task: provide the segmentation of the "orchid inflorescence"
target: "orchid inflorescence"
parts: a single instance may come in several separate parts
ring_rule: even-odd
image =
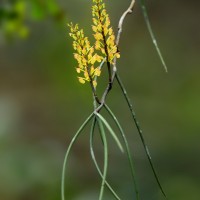
[[[99,196],[99,200],[102,200],[104,195],[104,187],[106,186],[112,194],[117,200],[122,200],[107,181],[108,159],[108,150],[107,135],[104,128],[106,128],[113,138],[121,151],[126,153],[130,168],[136,200],[141,200],[135,176],[135,171],[128,141],[120,123],[115,115],[106,103],[106,98],[113,85],[115,79],[121,90],[131,113],[132,117],[146,154],[151,168],[159,188],[165,198],[167,197],[162,187],[157,174],[154,168],[148,148],[144,139],[142,131],[134,111],[133,106],[129,98],[125,88],[116,69],[117,58],[120,58],[120,54],[117,46],[119,43],[123,22],[126,16],[132,12],[135,4],[135,0],[132,0],[129,7],[122,15],[119,21],[117,39],[115,40],[114,32],[111,26],[110,18],[105,8],[105,3],[101,0],[92,0],[94,4],[92,7],[92,22],[93,20],[92,28],[95,41],[92,46],[89,40],[85,35],[83,29],[80,29],[78,24],[69,23],[70,32],[69,34],[73,41],[73,47],[75,51],[74,56],[78,63],[76,70],[78,74],[78,81],[83,84],[89,82],[92,88],[94,103],[94,110],[80,127],[72,139],[69,145],[64,159],[62,175],[62,185],[61,190],[62,200],[65,200],[65,170],[69,155],[72,147],[81,133],[89,122],[93,119],[90,132],[90,151],[91,157],[100,176],[102,181]],[[93,146],[95,130],[97,126],[103,143],[104,153],[104,161],[103,168],[100,167],[96,159],[94,151],[94,144]],[[97,77],[101,75],[101,70],[104,63],[108,64],[107,65],[109,81],[100,100],[96,92],[97,81]],[[163,58],[153,33],[151,27],[143,0],[140,0],[142,9],[147,26],[156,49],[162,63],[167,72],[167,69]],[[100,112],[103,108],[106,110],[111,118],[115,123],[122,137],[123,142],[123,146],[120,140],[106,119],[102,116]]]
[[[78,24],[73,25],[72,21],[68,26],[70,27],[70,31],[69,35],[73,38],[73,47],[76,52],[74,56],[78,63],[78,67],[76,67],[77,74],[83,74],[78,77],[79,82],[83,84],[87,81],[91,82],[94,88],[98,85],[97,84],[95,77],[100,76],[101,72],[100,64],[106,57],[107,63],[110,66],[113,62],[114,58],[119,58],[120,55],[117,49],[117,45],[115,43],[115,37],[114,32],[110,24],[110,20],[109,16],[106,11],[105,7],[105,3],[102,3],[102,0],[93,0],[94,5],[92,6],[92,10],[93,22],[92,29],[94,32],[95,43],[92,46],[90,43],[88,37],[85,37],[83,29],[79,28]]]

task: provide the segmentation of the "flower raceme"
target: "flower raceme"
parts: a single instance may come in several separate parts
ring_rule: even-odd
[[[110,26],[110,20],[105,8],[105,4],[100,0],[92,0],[96,4],[92,6],[93,23],[92,28],[94,32],[95,43],[92,47],[87,36],[85,37],[83,29],[79,29],[78,23],[74,25],[73,23],[68,24],[70,31],[69,35],[73,38],[73,47],[76,52],[73,57],[77,60],[78,64],[76,69],[77,73],[81,75],[78,78],[79,82],[83,84],[87,81],[91,82],[94,88],[98,85],[97,84],[95,77],[100,76],[101,72],[100,63],[104,60],[104,56],[111,65],[115,57],[119,59],[120,55],[117,51],[117,47],[115,43],[115,38],[113,30]]]
[[[102,0],[94,0],[92,1],[96,3],[93,7],[92,5],[93,24],[92,28],[95,34],[94,33],[94,37],[96,40],[95,45],[95,49],[98,50],[100,50],[103,55],[107,57],[107,61],[113,64],[113,60],[115,57],[119,58],[120,56],[119,52],[117,52],[117,47],[115,43],[115,37],[113,29],[110,26],[110,21],[109,16],[106,11],[105,7],[105,3],[102,3]]]
[[[84,33],[82,28],[80,31],[78,24],[74,25],[72,24],[74,23],[71,23],[67,25],[70,27],[70,32],[72,33],[68,34],[73,38],[73,47],[75,51],[76,49],[76,53],[74,53],[74,57],[77,61],[78,62],[78,66],[76,69],[77,73],[83,73],[83,77],[79,76],[78,77],[79,82],[83,84],[87,81],[91,81],[92,82],[94,87],[96,87],[97,84],[95,80],[94,79],[95,76],[100,76],[101,72],[99,67],[96,67],[95,69],[94,64],[97,62],[101,62],[103,58],[102,56],[97,55],[97,53],[94,54],[94,48],[92,47],[91,46],[89,41],[87,37],[84,36]]]

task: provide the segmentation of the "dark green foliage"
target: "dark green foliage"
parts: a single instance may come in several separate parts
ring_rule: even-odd
[[[59,6],[56,0],[45,0],[47,1],[32,0],[28,1],[24,0],[14,0],[16,1],[11,1],[3,3],[0,4],[0,28],[5,37],[10,39],[15,38],[26,38],[30,35],[29,34],[31,31],[29,27],[29,23],[33,21],[40,21],[46,19],[50,17],[56,21],[60,20],[64,17],[63,12],[61,8]]]

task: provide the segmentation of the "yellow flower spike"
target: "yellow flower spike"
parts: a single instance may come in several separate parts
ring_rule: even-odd
[[[87,81],[90,81],[95,88],[97,86],[97,82],[95,80],[95,76],[100,76],[101,72],[101,67],[95,67],[96,63],[99,63],[103,61],[104,57],[107,57],[107,62],[113,64],[114,58],[119,58],[120,56],[119,52],[117,51],[117,47],[115,43],[115,38],[113,30],[110,24],[110,20],[106,10],[105,5],[102,0],[93,0],[94,4],[92,7],[92,16],[93,16],[92,20],[93,22],[92,29],[94,33],[93,35],[96,41],[95,40],[94,46],[91,46],[88,38],[85,37],[83,29],[79,29],[78,24],[73,24],[72,22],[68,24],[70,31],[69,35],[73,38],[73,47],[75,51],[74,56],[78,63],[78,67],[76,68],[76,72],[83,76],[78,77],[79,82],[83,84]],[[101,55],[95,53],[95,50],[100,51]]]
[[[89,52],[92,57],[93,52],[92,47],[91,49],[90,43],[87,37],[84,36],[84,33],[82,29],[80,31],[78,25],[73,25],[73,23],[68,24],[68,25],[70,28],[71,33],[69,34],[73,39],[73,47],[75,51],[76,49],[76,53],[74,53],[74,57],[77,61],[79,65],[79,66],[76,70],[80,75],[81,71],[83,73],[83,77],[78,77],[79,82],[83,84],[86,82],[84,81],[90,81],[90,79],[88,75],[88,64],[87,55]]]
[[[117,53],[117,48],[115,42],[115,38],[114,33],[112,27],[110,27],[110,19],[105,8],[105,4],[101,2],[103,1],[101,0],[94,0],[92,1],[96,4],[92,6],[93,22],[92,30],[95,32],[94,37],[96,41],[95,44],[95,48],[96,50],[100,50],[103,55],[107,57],[107,61],[113,64],[112,62],[115,57],[118,58],[119,58],[118,51]]]

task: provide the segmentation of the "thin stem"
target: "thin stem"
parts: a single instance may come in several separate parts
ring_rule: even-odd
[[[131,102],[129,98],[126,90],[118,74],[116,74],[116,78],[121,90],[122,90],[122,91],[127,103],[132,115],[132,117],[136,126],[138,132],[144,148],[146,154],[150,165],[152,170],[157,183],[163,195],[166,197],[166,195],[162,187],[157,174],[154,167],[149,150],[146,144],[145,140],[143,136],[143,134],[138,121]]]
[[[65,200],[65,171],[68,159],[69,154],[72,147],[74,143],[75,142],[82,131],[89,122],[94,115],[94,113],[92,113],[85,121],[80,127],[72,139],[69,145],[66,153],[65,156],[63,164],[62,174],[61,183],[61,194],[62,200]]]
[[[102,179],[103,179],[103,175],[98,164],[94,153],[93,146],[93,139],[95,127],[97,119],[96,117],[95,117],[91,127],[90,138],[90,151],[92,159],[98,172]],[[110,185],[106,180],[105,178],[105,183],[107,187],[113,195],[117,200],[122,200],[119,197]],[[95,100],[95,98],[93,95],[94,102],[93,100],[94,110],[98,109],[97,108],[97,104]],[[106,58],[104,58],[104,59],[100,65],[100,67],[101,69],[103,65],[106,60]],[[97,75],[94,80],[97,81]],[[102,141],[103,141],[102,137],[102,133],[100,136],[101,136]]]
[[[101,102],[98,97],[96,91],[96,90],[93,83],[92,78],[89,71],[88,66],[87,68],[87,72],[90,80],[90,84],[92,89],[93,95],[95,99],[98,104],[101,104]]]
[[[131,156],[129,145],[125,134],[119,122],[114,114],[109,107],[106,104],[104,105],[106,109],[116,124],[121,134],[124,141],[125,147],[127,148],[125,148],[129,163],[131,169],[131,173],[133,181],[134,187],[136,194],[136,198],[137,200],[141,199],[139,197],[139,192],[137,184],[135,177],[135,171],[132,157]]]
[[[105,103],[106,98],[108,94],[111,89],[110,86],[110,82],[107,86],[107,87],[104,92],[101,99],[101,105],[100,103],[99,107],[97,107],[95,111],[98,112],[99,112],[104,105]],[[111,82],[111,84],[113,84],[115,77],[115,75],[116,71],[113,71]]]

